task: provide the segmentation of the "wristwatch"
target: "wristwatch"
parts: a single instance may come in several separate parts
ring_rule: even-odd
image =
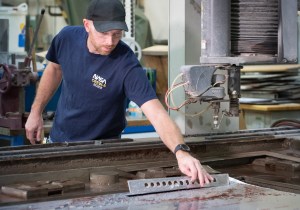
[[[190,152],[191,151],[189,146],[185,144],[179,144],[175,147],[174,152],[175,155],[177,151],[180,150],[187,152]]]

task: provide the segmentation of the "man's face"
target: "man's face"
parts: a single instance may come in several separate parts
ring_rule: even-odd
[[[101,55],[109,55],[115,48],[118,43],[122,37],[122,30],[113,30],[105,32],[98,32],[95,28],[93,22],[94,21],[87,20],[84,24],[87,32],[89,33],[88,43],[87,44],[90,52],[94,53],[98,53]]]

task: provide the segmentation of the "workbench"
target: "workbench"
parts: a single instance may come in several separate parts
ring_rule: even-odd
[[[180,176],[176,159],[174,155],[163,143],[159,138],[108,140],[67,143],[57,143],[41,145],[29,145],[18,147],[8,147],[0,149],[0,184],[1,188],[0,197],[0,209],[63,209],[179,209],[298,209],[300,192],[299,171],[300,156],[299,149],[299,137],[300,129],[294,128],[279,128],[219,133],[185,137],[185,141],[191,148],[193,156],[201,160],[202,165],[210,173],[217,173],[229,174],[232,178],[229,185],[210,188],[193,189],[151,194],[139,196],[127,196],[129,192],[127,181],[148,178],[164,178]],[[2,189],[14,189],[16,193],[22,190],[22,194],[11,194],[6,190],[4,194]],[[102,182],[94,182],[97,175]],[[106,180],[111,181],[108,185]]]
[[[74,198],[55,201],[33,203],[20,205],[16,205],[4,207],[0,207],[2,210],[14,209],[18,210],[27,209],[29,204],[32,209],[108,209],[112,210],[127,209],[139,209],[143,210],[162,209],[175,209],[179,210],[202,209],[275,209],[298,209],[300,195],[291,193],[283,192],[266,188],[263,188],[243,183],[235,179],[230,178],[230,185],[210,188],[187,190],[164,193],[159,193],[137,196],[128,196],[128,193],[122,193],[106,195],[89,196],[79,199]]]

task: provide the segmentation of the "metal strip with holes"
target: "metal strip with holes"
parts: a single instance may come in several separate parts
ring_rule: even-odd
[[[172,191],[180,190],[189,189],[201,188],[200,184],[197,182],[192,183],[189,177],[169,177],[165,178],[144,179],[132,180],[128,180],[129,194],[127,195],[137,195],[153,193]],[[214,181],[202,187],[206,188],[211,187],[224,186],[229,185],[229,175],[227,174],[216,174],[211,176],[214,178]]]

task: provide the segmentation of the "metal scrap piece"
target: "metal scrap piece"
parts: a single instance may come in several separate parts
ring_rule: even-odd
[[[81,190],[85,189],[85,183],[81,181],[73,180],[66,180],[62,181],[58,180],[59,181],[54,181],[50,184],[55,185],[56,185],[62,188],[62,193],[70,192],[76,190]]]
[[[11,196],[25,199],[32,198],[47,196],[48,195],[48,191],[47,188],[44,188],[32,186],[25,184],[13,184],[15,185],[3,186],[1,188],[2,193]]]
[[[83,182],[74,180],[68,180],[60,181],[62,180],[58,180],[56,181],[41,181],[26,183],[20,183],[9,185],[3,186],[1,187],[1,191],[2,193],[7,195],[24,199],[26,199],[42,197],[50,196],[56,194],[60,194],[71,191],[83,189],[85,188],[85,184]]]
[[[169,177],[165,178],[146,179],[132,180],[128,180],[128,185],[130,193],[129,195],[137,195],[153,193],[179,190],[190,189],[201,188],[200,184],[197,182],[192,183],[189,177]],[[216,174],[211,176],[214,178],[214,181],[210,183],[205,185],[204,188],[212,187],[229,185],[229,175],[227,174]]]
[[[119,180],[119,174],[117,172],[109,171],[106,171],[102,172],[97,172],[99,173],[94,172],[90,174],[90,182],[99,186],[106,186],[114,184],[118,182]]]

